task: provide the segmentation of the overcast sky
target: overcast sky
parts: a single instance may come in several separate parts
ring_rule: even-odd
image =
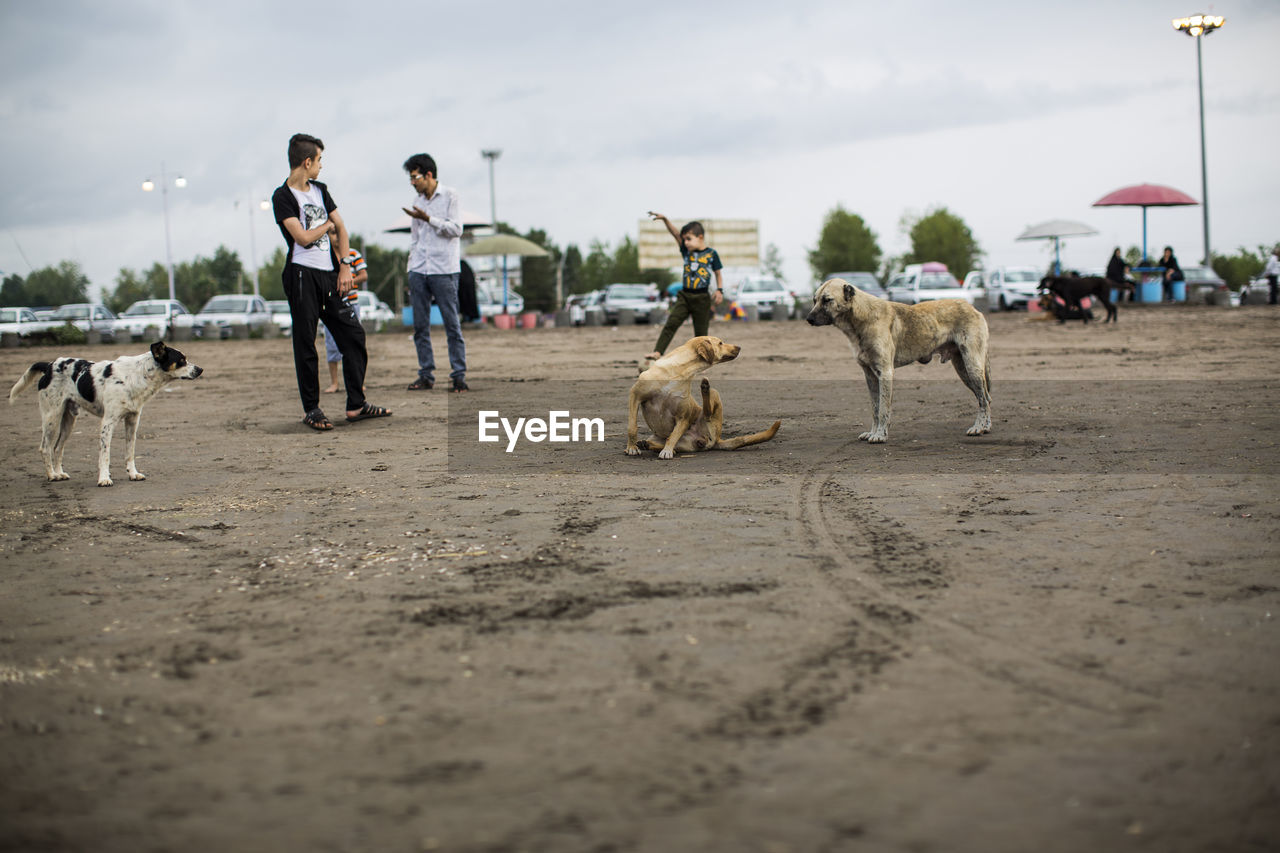
[[[1141,212],[1134,208],[1093,208],[1091,203],[1118,187],[1144,182],[1168,184],[1201,199],[1195,42],[1172,29],[1170,18],[1202,12],[1226,16],[1226,27],[1203,40],[1211,237],[1215,252],[1280,241],[1280,4],[1274,0],[1225,0],[1199,7],[1183,0],[1113,0],[1049,3],[917,0],[902,2],[735,2],[391,3],[137,2],[0,2],[0,199],[0,272],[20,274],[70,258],[80,262],[97,287],[111,288],[120,267],[140,269],[165,258],[162,198],[139,187],[164,167],[189,183],[168,193],[174,261],[209,255],[222,243],[248,258],[252,233],[259,262],[282,242],[269,213],[247,211],[287,177],[286,139],[301,130],[325,140],[325,179],[352,231],[388,246],[408,245],[405,236],[384,233],[413,195],[400,164],[412,152],[430,152],[473,218],[489,219],[489,175],[481,149],[502,149],[496,165],[497,215],[518,229],[543,228],[559,245],[620,241],[651,208],[673,217],[758,218],[763,244],[777,244],[790,282],[809,285],[807,261],[825,214],[837,204],[864,217],[889,255],[908,249],[900,218],[943,205],[967,222],[991,264],[1047,264],[1048,246],[1013,239],[1028,226],[1056,218],[1084,221],[1101,233],[1065,244],[1065,264],[1102,267],[1112,247],[1141,243]],[[1151,209],[1149,245],[1173,244],[1185,266],[1202,257],[1201,207]]]

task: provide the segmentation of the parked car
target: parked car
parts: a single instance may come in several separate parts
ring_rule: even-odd
[[[571,295],[566,299],[565,308],[568,312],[571,324],[575,326],[585,325],[586,319],[586,312],[588,308],[598,305],[603,292],[596,290],[588,293]]]
[[[271,300],[266,303],[271,316],[271,322],[278,327],[283,335],[288,336],[291,334],[292,324],[292,319],[290,307],[287,300]]]
[[[261,297],[250,295],[225,294],[211,297],[194,317],[194,331],[197,336],[202,336],[204,327],[211,324],[219,326],[221,339],[230,337],[232,325],[243,325],[251,329],[260,329],[267,323],[272,321],[272,315],[265,302]]]
[[[44,331],[49,328],[48,323],[40,321],[32,309],[24,307],[9,307],[0,309],[0,333],[14,333],[20,337],[24,337],[34,332]]]
[[[839,278],[844,280],[861,290],[869,294],[884,299],[888,298],[887,292],[878,277],[871,272],[861,271],[845,271],[830,274],[826,280],[833,278]]]
[[[990,310],[1003,310],[1025,309],[1028,303],[1038,297],[1038,288],[1043,275],[1041,271],[1033,267],[996,267],[988,269],[971,271],[967,274],[962,285],[965,289],[975,293],[983,292],[985,296],[985,305]]]
[[[376,331],[382,331],[388,323],[395,319],[395,313],[389,306],[370,291],[360,290],[357,294],[361,322],[374,321]]]
[[[116,322],[116,330],[120,337],[127,337],[132,340],[142,340],[148,327],[157,327],[161,336],[168,336],[170,328],[176,326],[190,328],[193,324],[193,316],[179,300],[149,299],[135,302],[120,315]]]
[[[796,308],[796,295],[779,280],[771,277],[757,277],[752,276],[743,279],[737,286],[733,300],[741,307],[755,304],[761,316],[772,318],[775,310],[781,305],[789,319],[795,316]]]
[[[1266,278],[1258,277],[1242,287],[1238,295],[1238,304],[1242,305],[1249,304],[1257,305],[1262,304],[1268,304],[1270,299],[1270,286]]]
[[[101,336],[103,341],[114,342],[117,317],[108,307],[98,303],[73,303],[60,306],[50,316],[47,329],[69,321],[77,328],[86,333],[91,330],[98,332]]]
[[[476,294],[478,307],[482,317],[492,317],[503,313],[503,287],[500,281],[488,288],[477,282]],[[524,311],[524,301],[522,296],[513,289],[508,286],[507,291],[507,314],[517,314]]]
[[[654,285],[637,283],[613,283],[605,287],[600,304],[603,310],[606,323],[617,323],[620,310],[631,310],[635,312],[635,320],[639,323],[648,323],[649,313],[654,307],[660,307],[658,290]]]
[[[940,299],[955,298],[962,299],[972,305],[984,292],[977,286],[966,288],[950,272],[944,264],[936,262],[907,265],[904,271],[891,279],[886,288],[892,301],[913,304]]]

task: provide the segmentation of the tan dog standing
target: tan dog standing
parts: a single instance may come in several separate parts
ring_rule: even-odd
[[[700,384],[702,406],[693,399],[692,380],[713,365],[736,358],[741,348],[711,336],[700,336],[692,339],[656,361],[640,374],[630,391],[628,409],[627,455],[636,456],[642,449],[657,450],[661,459],[672,459],[676,451],[689,452],[713,449],[730,450],[767,441],[773,438],[782,423],[777,421],[767,430],[751,435],[722,440],[723,408],[720,397],[704,377]],[[647,424],[661,443],[646,440],[638,441],[638,421],[641,411]]]
[[[926,365],[936,353],[944,363],[951,360],[960,379],[974,393],[978,403],[978,416],[966,434],[972,436],[990,433],[990,363],[988,351],[988,325],[980,312],[961,299],[942,299],[911,305],[890,302],[864,293],[841,279],[830,279],[815,293],[814,306],[806,319],[811,326],[834,325],[846,334],[865,373],[873,408],[873,427],[858,437],[870,443],[885,443],[891,415],[893,370],[916,361]]]

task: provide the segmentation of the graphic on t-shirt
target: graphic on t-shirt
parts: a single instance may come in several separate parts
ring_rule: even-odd
[[[715,250],[711,248],[700,250],[690,250],[685,255],[683,286],[685,290],[702,291],[709,289],[712,271],[720,268]]]
[[[310,230],[327,221],[327,213],[322,206],[306,203],[301,206],[304,217],[304,230]],[[329,246],[329,236],[327,231],[321,238],[304,248],[328,250]]]

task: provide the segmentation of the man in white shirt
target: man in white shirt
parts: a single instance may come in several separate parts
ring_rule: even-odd
[[[414,154],[403,165],[417,194],[411,208],[402,208],[411,218],[411,245],[408,263],[408,281],[414,321],[414,341],[419,363],[418,378],[408,386],[408,390],[430,390],[434,384],[435,361],[430,338],[430,309],[433,302],[439,307],[447,338],[453,392],[469,391],[465,379],[466,367],[464,342],[458,314],[458,287],[460,268],[460,237],[463,231],[459,201],[456,190],[439,184],[436,162],[428,154]]]

